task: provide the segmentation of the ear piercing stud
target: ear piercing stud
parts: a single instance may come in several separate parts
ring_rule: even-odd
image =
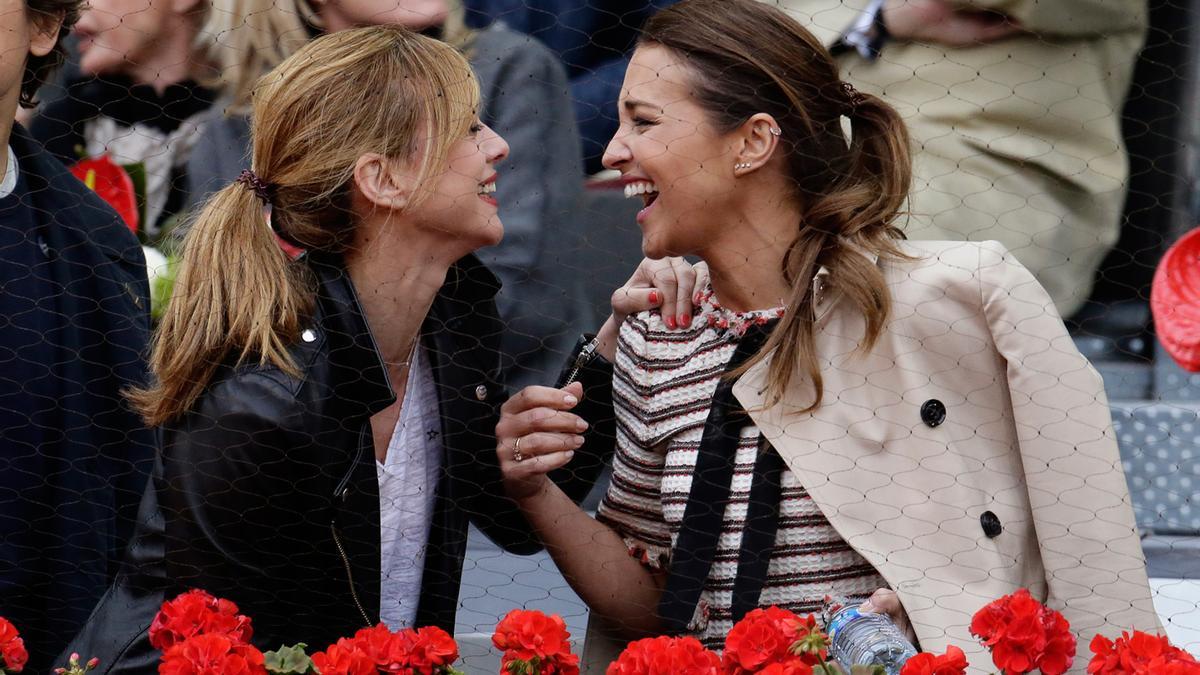
[[[748,162],[741,162],[735,164],[735,170],[746,169],[751,168],[752,164]]]

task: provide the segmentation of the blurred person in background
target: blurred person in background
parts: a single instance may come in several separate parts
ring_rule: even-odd
[[[47,673],[60,664],[51,661],[79,627],[118,571],[122,553],[134,530],[135,512],[154,454],[154,436],[120,395],[124,389],[145,385],[149,314],[148,290],[142,253],[133,235],[113,210],[75,178],[13,119],[18,107],[33,108],[40,84],[52,78],[64,55],[63,42],[83,7],[79,0],[0,0],[0,613],[18,627],[31,657],[24,672]]]
[[[1128,179],[1128,160],[1121,129],[1122,109],[1148,22],[1147,0],[762,0],[787,12],[835,52],[843,78],[863,91],[879,95],[899,110],[912,132],[915,147],[914,182],[905,232],[913,239],[1000,241],[1040,280],[1063,317],[1070,317],[1089,296],[1098,267],[1118,238]]]
[[[579,145],[566,77],[554,54],[537,41],[497,23],[477,31],[466,27],[458,0],[401,0],[384,5],[368,0],[291,0],[284,2],[250,1],[266,3],[254,14],[261,21],[272,14],[296,26],[286,33],[292,44],[304,25],[312,34],[368,25],[399,25],[448,42],[466,55],[479,79],[482,95],[481,120],[510,142],[512,154],[497,167],[504,178],[507,198],[499,210],[505,225],[505,238],[499,245],[480,251],[480,257],[504,284],[496,299],[506,328],[502,339],[504,382],[511,387],[551,382],[577,335],[593,320],[582,293],[586,262],[580,258],[577,208],[582,188]],[[231,0],[216,0],[206,32],[214,37],[212,56],[232,85],[211,115],[189,168],[193,199],[200,199],[247,169],[248,125],[244,112],[251,93],[252,74],[270,69],[272,59],[260,59],[256,45],[224,38],[243,29],[226,17],[225,5],[241,6]],[[289,50],[287,41],[274,48],[283,56]]]
[[[37,110],[29,131],[53,154],[69,167],[83,159],[106,157],[143,181],[137,222],[128,223],[148,242],[155,242],[187,201],[185,175],[188,157],[198,138],[198,118],[214,102],[214,90],[200,83],[212,75],[199,48],[199,31],[208,7],[206,0],[91,0],[75,28],[77,68],[63,95]]]

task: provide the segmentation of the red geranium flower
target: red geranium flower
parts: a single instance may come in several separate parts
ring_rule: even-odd
[[[311,657],[313,663],[322,675],[375,675],[379,672],[375,662],[370,656],[352,644],[347,645],[339,644],[332,645],[324,652],[318,652]]]
[[[458,645],[449,634],[437,627],[429,626],[415,630],[407,630],[400,633],[398,637],[405,655],[404,666],[420,673],[434,672],[439,669],[448,667],[459,659]]]
[[[698,640],[692,637],[657,637],[639,640],[628,645],[617,660],[608,667],[605,675],[660,675],[668,673],[675,675],[721,675],[721,660],[715,653],[704,648]]]
[[[1126,631],[1115,642],[1098,634],[1089,645],[1094,655],[1089,663],[1087,670],[1090,675],[1200,675],[1200,664],[1187,652],[1171,645],[1165,636],[1152,635],[1136,630],[1132,635]]]
[[[194,589],[164,603],[149,628],[149,638],[152,646],[164,652],[174,645],[197,635],[208,634],[222,634],[239,643],[249,643],[253,633],[250,618],[239,614],[237,605],[231,601],[219,599],[200,589]]]
[[[758,671],[758,675],[813,675],[813,666],[796,656],[790,660],[782,662],[773,663],[762,670]]]
[[[23,670],[28,660],[28,653],[16,627],[5,618],[0,617],[0,672],[18,673]]]
[[[938,655],[930,653],[919,653],[908,660],[901,670],[900,675],[965,675],[968,662],[963,651],[955,646],[949,646],[946,654]]]
[[[343,638],[321,655],[323,662],[333,664],[338,673],[357,675],[363,658],[370,664],[369,673],[398,673],[422,675],[451,672],[451,664],[458,659],[458,648],[453,638],[442,629],[435,627],[427,627],[416,630],[408,629],[394,633],[381,623],[373,627],[360,629],[352,638]],[[325,674],[325,669],[318,663],[318,668]],[[317,655],[312,659],[317,663]]]
[[[398,664],[404,660],[405,655],[402,650],[402,646],[395,633],[391,632],[385,624],[380,623],[375,626],[358,630],[352,639],[344,638],[338,641],[338,646],[348,650],[357,650],[366,654],[379,669],[386,671],[394,664]]]
[[[723,659],[725,671],[731,675],[740,675],[757,672],[768,665],[789,663],[796,658],[811,666],[823,662],[827,654],[827,638],[816,627],[816,620],[812,615],[802,618],[792,612],[773,606],[768,608],[753,610],[734,626],[727,637]]]
[[[251,645],[239,642],[224,634],[201,634],[178,643],[166,651],[159,666],[159,675],[265,675],[264,657],[258,649]]]
[[[498,624],[492,639],[494,645],[504,652],[501,663],[502,672],[553,675],[577,675],[579,658],[570,652],[569,635],[562,618],[557,615],[547,615],[537,610],[512,610]]]
[[[1069,629],[1069,624],[1059,612],[1049,609],[1032,597],[1026,589],[1020,589],[1015,593],[988,604],[973,616],[970,629],[991,651],[994,664],[1006,675],[1017,675],[1039,669],[1046,675],[1061,675],[1069,669],[1076,651],[1076,641]]]
[[[82,160],[73,165],[70,170],[73,175],[91,189],[120,215],[130,230],[136,233],[139,227],[139,214],[136,190],[129,174],[124,168],[114,162],[105,154],[97,157]]]

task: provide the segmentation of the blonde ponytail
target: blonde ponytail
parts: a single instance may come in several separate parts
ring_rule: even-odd
[[[286,348],[298,335],[303,318],[312,312],[312,293],[301,266],[292,264],[277,242],[263,216],[263,205],[253,192],[236,182],[213,195],[189,230],[183,245],[184,253],[169,304],[158,328],[150,360],[158,382],[153,388],[131,392],[130,398],[150,426],[161,425],[192,406],[210,381],[216,369],[236,351],[239,362],[255,356],[260,364],[275,363],[294,374],[297,370]]]

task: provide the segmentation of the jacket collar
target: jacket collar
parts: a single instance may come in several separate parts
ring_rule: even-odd
[[[355,408],[354,413],[369,417],[392,405],[396,400],[390,379],[355,289],[340,255],[324,253],[308,253],[305,258],[316,279],[317,303],[315,325],[302,332],[302,340],[326,348],[316,351],[326,353],[336,395]],[[456,327],[471,317],[479,303],[492,303],[501,283],[473,254],[456,261],[448,271],[446,280],[435,299],[425,324],[425,332],[432,326]],[[461,337],[474,339],[464,333]]]

